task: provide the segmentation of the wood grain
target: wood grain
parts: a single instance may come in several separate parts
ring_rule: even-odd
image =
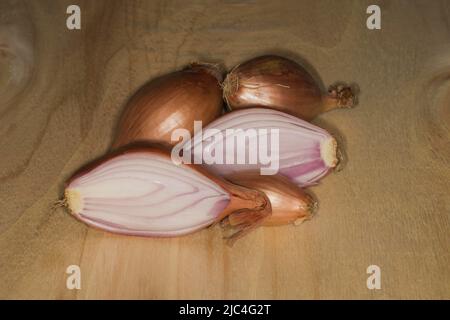
[[[66,7],[74,1],[6,1],[0,4],[0,298],[79,299],[113,298],[164,299],[173,298],[224,299],[296,299],[359,298],[363,299],[450,298],[450,42],[450,5],[448,1],[376,1],[382,9],[382,30],[370,31],[366,27],[368,1],[76,1],[82,11],[82,30],[69,31],[65,26]],[[315,122],[340,137],[348,159],[345,169],[329,176],[311,190],[321,201],[318,216],[300,227],[261,228],[231,248],[224,246],[219,229],[212,228],[190,236],[172,239],[147,239],[112,235],[88,228],[61,210],[51,211],[52,203],[61,196],[64,181],[74,170],[107,150],[120,112],[127,98],[141,85],[153,77],[176,69],[194,60],[218,62],[229,68],[249,58],[266,53],[278,53],[313,65],[325,85],[341,80],[357,83],[360,89],[359,105],[354,110],[340,110],[322,116]],[[67,290],[65,269],[72,264],[79,265],[82,271],[81,290]],[[372,264],[380,265],[382,272],[382,290],[368,290],[366,268]]]

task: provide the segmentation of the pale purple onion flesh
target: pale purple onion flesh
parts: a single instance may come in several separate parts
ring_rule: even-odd
[[[177,236],[187,234],[203,228],[215,222],[217,218],[230,201],[230,195],[220,186],[192,168],[184,165],[178,166],[173,163],[170,158],[156,154],[141,152],[135,152],[117,156],[104,162],[96,168],[77,177],[69,183],[65,191],[65,197],[72,214],[82,221],[91,226],[115,233],[143,236]]]
[[[208,129],[219,129],[224,138],[222,142],[225,147],[225,139],[234,137],[226,134],[226,129],[240,129],[244,130],[251,129],[279,129],[279,173],[289,178],[302,187],[316,184],[324,176],[337,164],[336,151],[337,146],[336,141],[327,131],[310,123],[288,114],[274,110],[262,108],[249,108],[231,112],[214,121],[203,129],[203,133]],[[213,137],[206,139],[197,134],[183,146],[183,152],[200,156],[195,147],[202,143],[202,153],[214,154],[220,150],[220,140]],[[218,175],[225,176],[233,173],[251,170],[258,170],[266,165],[261,164],[258,158],[258,163],[254,164],[247,163],[238,165],[236,161],[232,164],[204,164],[209,170]],[[255,137],[250,137],[245,141],[246,155],[255,139],[259,139],[263,136],[259,134]],[[237,149],[235,144],[234,154],[237,155]],[[226,148],[224,148],[223,159],[226,155]]]

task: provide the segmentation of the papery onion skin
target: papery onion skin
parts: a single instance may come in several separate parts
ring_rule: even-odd
[[[161,146],[139,144],[121,148],[85,166],[76,172],[66,183],[64,202],[73,216],[92,227],[119,234],[156,237],[172,237],[192,233],[220,221],[228,216],[238,214],[241,223],[227,235],[229,245],[262,223],[271,213],[270,202],[262,192],[233,184],[215,176],[199,166],[181,164],[179,167],[173,163],[167,150]]]
[[[202,121],[206,125],[221,115],[223,111],[222,89],[219,83],[222,79],[220,71],[214,64],[192,64],[185,69],[162,76],[147,83],[134,94],[127,103],[119,121],[116,136],[111,147],[116,148],[136,141],[153,141],[157,140],[175,145],[178,141],[171,141],[172,131],[178,128],[186,129],[193,133],[194,121]]]
[[[271,202],[272,214],[263,221],[263,226],[277,226],[289,224],[298,224],[306,220],[311,219],[318,205],[311,195],[307,193],[302,189],[285,177],[278,174],[273,176],[261,175],[256,171],[230,175],[225,178],[236,184],[264,192]],[[224,220],[231,224],[233,223],[232,218]]]
[[[235,67],[227,76],[223,83],[224,93],[224,98],[232,110],[262,106],[289,113],[305,120],[310,121],[318,115],[333,109],[353,106],[355,99],[351,88],[343,85],[330,86],[327,94],[323,94],[313,77],[300,65],[293,61],[286,58],[274,55],[267,55],[255,58]]]
[[[323,129],[289,114],[266,108],[249,108],[230,112],[217,119],[204,128],[203,133],[209,129],[218,129],[226,139],[227,129],[240,129],[244,131],[248,129],[279,129],[279,173],[289,178],[299,186],[304,187],[316,184],[338,164],[338,147],[336,139]],[[222,176],[226,176],[230,174],[253,170],[259,170],[264,166],[259,162],[255,164],[214,164],[202,164],[215,174]],[[183,145],[183,152],[197,154],[196,146],[202,143],[202,153],[210,152],[218,145],[215,141],[208,139],[203,139],[197,135]],[[249,139],[247,144],[246,155],[249,151]],[[237,155],[236,145],[234,154]],[[229,151],[225,150],[225,154]]]

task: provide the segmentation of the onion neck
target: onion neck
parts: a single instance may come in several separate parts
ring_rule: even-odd
[[[229,101],[230,97],[233,97],[236,93],[239,88],[239,79],[237,75],[232,71],[228,73],[225,79],[221,84],[223,92],[223,97],[225,101],[226,101],[228,106],[230,105]]]
[[[205,72],[212,76],[216,79],[218,83],[221,83],[223,79],[222,72],[219,64],[210,63],[202,62],[194,62],[189,65],[189,69],[196,70],[200,70]]]
[[[306,213],[307,211],[306,219],[310,219],[315,215],[318,208],[318,201],[314,199],[311,195],[306,193],[306,195],[307,201],[306,199],[307,204]]]
[[[235,241],[245,235],[250,231],[262,224],[265,219],[271,215],[272,211],[270,201],[264,193],[260,191],[232,184],[227,184],[227,188],[231,196],[231,200],[227,208],[222,213],[217,220],[218,222],[219,220],[224,232],[224,237],[229,245],[233,245]]]
[[[355,95],[351,87],[340,85],[330,86],[328,93],[324,98],[323,107],[323,113],[334,109],[341,108],[352,108],[355,104]]]

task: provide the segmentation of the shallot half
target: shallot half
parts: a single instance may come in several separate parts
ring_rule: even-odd
[[[279,173],[291,179],[300,186],[314,185],[332,169],[338,164],[337,142],[326,130],[293,116],[279,111],[262,108],[251,108],[231,112],[226,114],[208,125],[183,145],[174,147],[172,154],[180,154],[182,149],[184,162],[202,163],[210,170],[218,175],[225,176],[232,173],[253,170],[260,170],[262,174],[274,174]]]
[[[171,141],[171,134],[174,129],[182,128],[193,131],[194,120],[201,121],[206,125],[222,114],[223,109],[222,90],[219,83],[222,79],[220,71],[214,64],[192,64],[185,69],[162,76],[147,83],[134,94],[126,105],[118,125],[116,136],[113,143],[113,149],[133,142],[144,141],[158,141],[173,145],[178,141]]]
[[[76,218],[91,226],[114,233],[141,236],[169,237],[183,235],[194,232],[218,222],[228,216],[233,216],[233,221],[237,221],[237,227],[233,225],[233,232],[228,236],[230,243],[261,223],[271,212],[269,200],[262,192],[233,184],[211,174],[204,169],[197,166],[183,164],[178,166],[173,163],[168,152],[158,147],[131,146],[116,151],[83,168],[67,181],[64,203]]]
[[[258,106],[262,106],[286,112],[308,121],[320,114],[336,108],[352,107],[354,103],[354,94],[351,88],[343,85],[331,86],[327,94],[323,94],[313,77],[301,66],[295,62],[283,57],[272,55],[268,55],[255,58],[237,66],[228,74],[222,85],[224,89],[224,97],[229,106],[233,110]]]

